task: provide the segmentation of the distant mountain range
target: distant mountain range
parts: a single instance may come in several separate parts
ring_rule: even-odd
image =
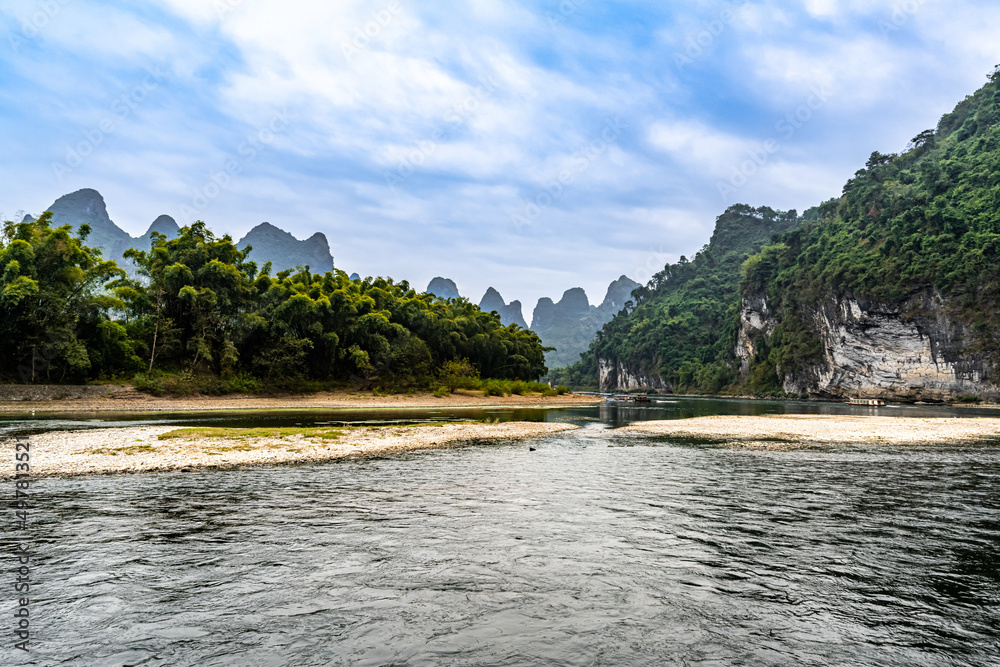
[[[478,305],[484,312],[496,311],[504,325],[516,324],[524,328],[529,328],[537,333],[545,345],[557,349],[546,354],[546,364],[551,369],[563,367],[578,361],[581,353],[587,350],[596,333],[622,309],[627,301],[631,300],[631,292],[641,285],[623,275],[611,284],[601,305],[592,307],[585,291],[581,288],[574,288],[566,291],[558,303],[547,297],[539,299],[533,312],[531,326],[527,324],[522,313],[522,305],[518,300],[507,304],[496,289],[490,286]],[[458,298],[460,294],[454,281],[436,276],[425,290],[443,298]]]
[[[323,273],[333,270],[333,261],[328,242],[324,234],[317,232],[307,239],[299,240],[289,233],[267,222],[263,222],[249,231],[236,245],[241,249],[251,246],[250,259],[261,265],[270,260],[274,270],[278,271],[299,266],[309,266],[314,273]]]
[[[131,247],[149,251],[152,233],[157,232],[173,239],[181,227],[168,215],[158,216],[142,236],[133,237],[114,223],[108,214],[104,198],[97,190],[83,189],[58,198],[47,210],[53,212],[53,222],[58,225],[70,224],[77,231],[82,224],[88,224],[92,230],[86,244],[101,249],[104,257],[114,259],[130,272],[134,269],[129,262],[122,260],[122,254]],[[313,272],[322,273],[333,269],[333,258],[325,235],[318,232],[306,240],[299,240],[274,225],[264,222],[251,229],[236,245],[242,249],[252,245],[250,258],[260,266],[270,260],[274,272],[308,265]]]
[[[507,304],[497,290],[490,286],[478,305],[485,311],[496,311],[505,327],[514,324],[537,332],[545,345],[558,349],[545,355],[548,368],[558,368],[575,362],[588,347],[598,330],[621,310],[631,293],[639,284],[623,276],[610,285],[601,306],[591,306],[584,290],[578,287],[566,291],[558,303],[547,297],[540,299],[534,309],[530,328],[523,315],[521,302],[515,300]],[[114,259],[131,274],[135,269],[131,262],[122,259],[123,252],[131,248],[149,250],[153,232],[173,238],[181,228],[175,220],[167,215],[158,216],[143,235],[133,238],[110,219],[104,198],[94,189],[82,189],[59,198],[48,208],[53,214],[53,222],[58,225],[70,224],[77,231],[82,224],[88,224],[91,230],[87,245],[100,248],[105,257]],[[249,257],[260,266],[270,260],[273,272],[308,265],[313,272],[322,273],[333,269],[334,263],[326,236],[317,232],[307,239],[299,240],[287,232],[267,222],[263,222],[252,229],[236,243],[239,248],[253,247]],[[443,298],[460,298],[460,293],[454,280],[436,276],[425,290]]]
[[[566,291],[560,301],[555,303],[549,298],[541,298],[534,309],[531,328],[539,335],[546,346],[555,347],[555,351],[546,353],[546,364],[551,369],[559,368],[579,361],[581,353],[587,350],[596,333],[620,311],[631,298],[631,292],[641,285],[623,275],[617,280],[611,283],[601,304],[595,307],[590,305],[588,297],[582,288],[574,288]]]
[[[480,309],[486,312],[496,311],[499,315],[504,326],[508,326],[513,323],[525,329],[529,328],[523,316],[521,302],[516,300],[508,304],[504,300],[498,291],[491,286],[481,300],[479,304]]]

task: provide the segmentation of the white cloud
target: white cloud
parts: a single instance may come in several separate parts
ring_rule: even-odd
[[[16,0],[3,10],[17,19],[22,29],[16,33],[19,38],[27,40],[38,40],[52,48],[85,52],[91,57],[126,59],[141,57],[156,59],[175,52],[175,40],[168,30],[145,21],[131,13],[108,7],[102,3],[84,2],[28,2]]]
[[[846,18],[852,15],[874,13],[896,4],[900,4],[901,0],[804,0],[804,6],[809,15],[815,18],[830,19],[838,20]],[[925,2],[928,0],[910,0],[914,2]]]
[[[735,163],[744,157],[746,152],[756,147],[753,142],[715,130],[695,121],[659,121],[650,126],[647,139],[654,147],[671,155],[679,163],[694,166],[708,173],[717,174],[727,170]]]
[[[866,105],[881,97],[900,75],[901,61],[894,56],[892,46],[867,34],[849,38],[816,37],[807,44],[775,43],[745,46],[744,55],[753,64],[758,84],[766,87],[774,99],[791,99],[796,106],[806,97],[816,90],[828,91],[832,104],[842,109]]]
[[[769,0],[723,3],[711,0],[672,4],[668,13],[651,1],[619,4],[620,18],[589,2],[552,28],[542,7],[506,0],[436,3],[375,1],[171,0],[133,10],[99,0],[74,0],[18,59],[0,53],[0,62],[12,75],[0,98],[10,111],[0,122],[14,157],[0,172],[8,190],[4,210],[46,205],[69,189],[93,186],[104,192],[118,222],[139,234],[159,212],[175,214],[247,135],[284,109],[293,120],[202,214],[215,229],[238,237],[265,218],[303,237],[318,229],[329,234],[339,266],[366,274],[408,277],[421,289],[434,274],[452,277],[475,299],[492,283],[509,299],[521,299],[528,317],[536,299],[580,284],[598,301],[608,282],[655,257],[658,263],[694,253],[708,238],[715,218],[725,207],[716,188],[772,135],[782,146],[734,195],[734,201],[800,209],[834,195],[872,149],[895,150],[979,85],[996,56],[1000,18],[991,2],[924,0],[885,36],[878,22],[893,15],[897,0]],[[64,182],[53,181],[49,164],[99,119],[149,61],[169,62],[170,80]],[[592,158],[534,224],[519,231],[510,219],[599,135],[608,117],[621,117],[628,128]],[[678,49],[719,17],[724,7],[737,9],[694,67],[679,71],[673,59]],[[830,98],[793,137],[783,137],[774,124],[826,85]],[[383,175],[422,152],[433,144],[414,174],[391,191]],[[37,0],[7,0],[3,16],[19,17],[39,6]],[[160,8],[173,15],[160,26],[154,21]],[[487,95],[476,94],[483,80],[496,88]]]

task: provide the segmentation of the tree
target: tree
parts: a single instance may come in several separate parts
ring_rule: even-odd
[[[103,325],[107,320],[107,311],[125,306],[123,302],[101,291],[107,282],[125,274],[114,262],[103,260],[99,250],[83,245],[90,229],[83,225],[77,238],[69,225],[51,228],[52,212],[45,212],[37,221],[4,224],[6,241],[0,245],[0,339],[6,353],[0,363],[3,375],[9,377],[16,373],[24,382],[79,380],[88,376],[92,369],[91,351],[102,348],[115,333]],[[135,364],[130,347],[114,344],[102,354],[105,373],[130,369]]]
[[[207,372],[222,373],[232,372],[239,362],[238,347],[247,329],[247,320],[253,308],[253,280],[256,274],[256,265],[248,260],[250,248],[239,250],[228,235],[217,240],[202,220],[179,230],[177,238],[170,240],[159,234],[153,234],[150,251],[128,250],[124,256],[134,262],[140,275],[148,281],[122,280],[116,286],[119,295],[128,302],[130,315],[146,325],[139,330],[146,336],[151,370],[158,353],[166,364]]]

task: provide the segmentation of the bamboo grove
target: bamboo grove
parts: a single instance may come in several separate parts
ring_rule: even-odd
[[[408,283],[383,278],[352,280],[341,270],[315,275],[306,266],[271,274],[270,262],[261,267],[248,260],[249,248],[240,251],[229,236],[216,237],[202,221],[183,228],[174,240],[155,234],[149,251],[128,250],[121,265],[86,245],[89,227],[53,226],[50,212],[35,221],[4,224],[0,247],[0,376],[6,382],[64,383],[135,377],[146,382],[161,373],[214,378],[235,388],[307,381],[352,383],[358,387],[406,388],[427,386],[447,362],[462,361],[483,378],[534,380],[545,374],[544,347],[536,334],[513,325],[505,328],[495,313],[485,313],[465,299],[446,300],[411,289]]]

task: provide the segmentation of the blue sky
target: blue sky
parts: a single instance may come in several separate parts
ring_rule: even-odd
[[[166,0],[138,3],[89,0],[3,0],[0,4],[1,213],[40,212],[60,195],[88,186],[103,192],[115,223],[137,236],[162,212],[184,224],[202,218],[217,232],[238,236],[265,219],[304,238],[319,230],[327,234],[339,269],[408,280],[421,290],[435,274],[450,277],[476,302],[490,285],[524,304],[527,318],[537,299],[582,285],[595,303],[621,273],[644,282],[666,262],[692,254],[709,239],[716,215],[735,202],[800,210],[835,196],[872,151],[894,152],[980,86],[1000,59],[1000,10],[989,0],[600,2],[595,0],[425,2],[381,1]]]

